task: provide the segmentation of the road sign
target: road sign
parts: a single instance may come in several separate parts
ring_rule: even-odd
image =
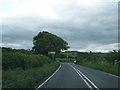
[[[55,52],[53,51],[49,51],[48,54],[55,54]]]

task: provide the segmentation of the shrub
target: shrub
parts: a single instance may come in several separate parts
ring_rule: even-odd
[[[39,55],[30,55],[19,53],[3,53],[2,57],[3,55],[2,67],[4,70],[9,69],[13,69],[19,67],[24,68],[22,69],[26,69],[32,67],[37,67],[42,66],[47,63],[50,63],[51,61],[47,56]]]

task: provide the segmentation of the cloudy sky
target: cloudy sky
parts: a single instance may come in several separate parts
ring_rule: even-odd
[[[33,37],[39,33],[41,31],[47,31],[56,35],[62,38],[68,42],[70,47],[72,47],[68,50],[89,51],[102,52],[106,52],[118,48],[118,5],[117,0],[111,0],[104,2],[101,0],[0,0],[0,17],[2,21],[0,21],[1,29],[0,33],[2,37],[2,41],[0,44],[1,46],[15,48],[31,49],[33,45],[32,43]],[[2,30],[2,35],[1,33]]]

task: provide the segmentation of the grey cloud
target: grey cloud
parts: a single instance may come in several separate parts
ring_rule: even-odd
[[[3,24],[3,41],[7,46],[7,43],[16,43],[22,45],[18,48],[31,48],[32,46],[32,38],[39,32],[45,29],[46,29],[50,32],[59,36],[64,39],[70,44],[71,50],[73,49],[75,50],[86,49],[91,45],[93,44],[97,46],[96,47],[99,45],[107,45],[117,43],[118,37],[117,32],[117,13],[116,8],[117,10],[116,4],[113,3],[100,5],[95,9],[94,7],[89,9],[90,8],[85,7],[85,8],[75,4],[69,3],[65,6],[54,7],[53,9],[57,15],[58,15],[59,19],[53,20],[51,20],[43,18],[33,16],[25,17],[11,18],[10,20],[12,23]],[[104,49],[107,49],[107,47],[105,48],[104,46]],[[27,41],[27,43],[24,42]]]

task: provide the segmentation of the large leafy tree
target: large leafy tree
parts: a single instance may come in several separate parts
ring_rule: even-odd
[[[67,50],[69,47],[67,42],[61,38],[55,35],[45,31],[43,31],[41,32],[33,38],[33,45],[34,45],[32,49],[33,49],[33,52],[37,54],[41,54],[48,55],[48,52],[51,51],[56,51],[54,52],[58,53],[62,50]]]

